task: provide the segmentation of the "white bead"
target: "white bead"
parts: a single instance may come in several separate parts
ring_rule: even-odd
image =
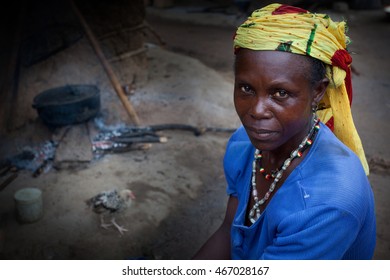
[[[295,150],[291,153],[291,157],[296,157],[298,152],[299,151]]]

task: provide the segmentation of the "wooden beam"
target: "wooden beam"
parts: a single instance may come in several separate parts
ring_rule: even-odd
[[[130,102],[127,97],[121,85],[110,64],[106,58],[102,50],[98,41],[80,11],[75,4],[73,0],[70,0],[70,3],[74,12],[78,18],[92,46],[104,68],[116,92],[126,111],[136,126],[140,125],[140,121],[135,110]]]

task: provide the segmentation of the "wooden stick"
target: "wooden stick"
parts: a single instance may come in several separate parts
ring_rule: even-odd
[[[166,137],[152,136],[144,136],[140,137],[120,137],[114,138],[111,140],[117,143],[165,143],[167,142],[167,138]]]
[[[12,166],[9,165],[1,167],[0,172],[0,176],[2,176],[6,174],[11,168],[11,167]]]
[[[103,40],[119,34],[121,33],[135,31],[139,29],[147,28],[144,22],[143,22],[140,24],[132,27],[124,28],[110,32],[98,37],[99,40]]]
[[[126,110],[126,111],[134,123],[138,126],[140,123],[139,119],[132,105],[128,99],[122,87],[111,66],[105,57],[101,48],[95,36],[81,13],[75,4],[73,0],[70,0],[70,3],[81,24],[82,25],[87,36],[90,41],[92,46],[101,62],[117,94]]]
[[[144,47],[141,47],[141,48],[131,51],[121,54],[118,56],[114,57],[110,59],[109,58],[109,62],[113,62],[120,61],[125,59],[142,53],[147,51],[148,50]]]
[[[152,125],[148,128],[152,130],[152,131],[171,130],[184,130],[191,131],[197,136],[201,135],[207,132],[219,132],[232,133],[237,129],[233,128],[229,128],[211,127],[198,127],[190,125],[182,124],[161,124],[159,125]]]
[[[0,184],[0,191],[1,191],[13,181],[18,175],[18,173],[14,173],[10,175],[5,181]]]
[[[159,35],[150,25],[150,24],[145,21],[144,25],[145,23],[145,25],[149,30],[156,38],[158,41],[160,45],[161,46],[165,46],[166,44],[165,42]]]

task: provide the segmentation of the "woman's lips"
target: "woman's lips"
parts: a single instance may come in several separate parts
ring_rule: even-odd
[[[274,137],[277,133],[276,131],[260,128],[246,127],[246,130],[249,136],[257,140],[264,141],[269,140]]]

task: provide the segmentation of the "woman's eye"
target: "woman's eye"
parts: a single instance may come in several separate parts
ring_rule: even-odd
[[[248,85],[241,85],[240,89],[243,93],[248,94],[253,94],[254,92],[252,88]]]
[[[279,98],[287,98],[288,96],[288,92],[284,90],[277,90],[273,95],[274,97]]]

